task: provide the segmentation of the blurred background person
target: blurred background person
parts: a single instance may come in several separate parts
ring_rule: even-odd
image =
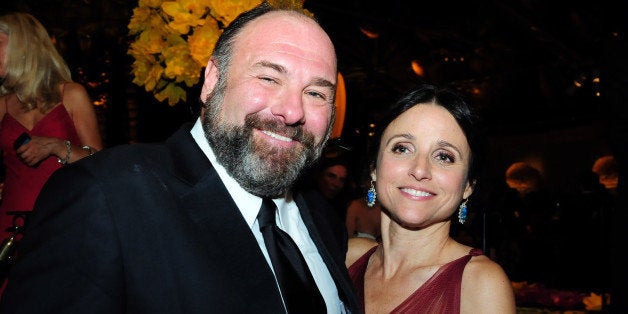
[[[312,189],[318,191],[333,207],[341,221],[345,221],[346,215],[347,207],[353,195],[355,187],[352,170],[345,155],[333,152],[333,148],[327,147],[322,157],[301,179],[299,184],[303,185],[307,189]]]
[[[2,151],[5,170],[5,177],[0,214],[0,231],[5,238],[11,233],[6,230],[12,225],[12,216],[7,215],[7,211],[30,211],[42,187],[53,172],[65,164],[74,162],[103,148],[96,114],[89,96],[83,86],[72,81],[69,68],[55,47],[47,31],[37,19],[30,14],[17,12],[6,14],[0,17],[0,77],[2,81],[0,88],[0,147]]]
[[[374,182],[369,178],[368,180],[363,180],[358,197],[351,200],[347,208],[347,211],[345,223],[349,237],[364,237],[379,241],[380,236],[381,206],[379,203],[368,203],[365,196]]]

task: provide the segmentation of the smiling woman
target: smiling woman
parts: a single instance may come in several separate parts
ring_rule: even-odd
[[[450,236],[452,217],[457,212],[464,212],[456,223],[463,224],[467,209],[467,202],[476,189],[480,175],[482,148],[482,124],[472,109],[461,96],[451,90],[427,84],[421,84],[410,90],[391,106],[383,117],[375,146],[371,175],[376,193],[372,194],[381,205],[381,241],[353,238],[350,242],[346,263],[355,286],[360,296],[364,313],[423,313],[442,312],[451,313],[470,312],[515,313],[515,300],[509,279],[500,265],[483,254],[482,250],[460,243]]]

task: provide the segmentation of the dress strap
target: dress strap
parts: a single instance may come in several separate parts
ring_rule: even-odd
[[[484,254],[482,250],[478,248],[474,248],[470,250],[469,255],[473,256],[477,256],[482,255]]]
[[[62,86],[61,97],[61,102],[63,103],[65,88],[68,83],[69,82],[64,82]]]

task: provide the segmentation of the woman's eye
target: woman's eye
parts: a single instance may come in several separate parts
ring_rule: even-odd
[[[455,161],[455,157],[452,155],[448,153],[447,153],[442,152],[438,153],[436,157],[438,161],[450,163],[452,163]]]
[[[410,147],[409,149],[406,145],[400,144],[395,144],[391,149],[392,152],[398,154],[405,154],[411,152]]]

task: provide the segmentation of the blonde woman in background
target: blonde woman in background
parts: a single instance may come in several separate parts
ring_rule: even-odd
[[[12,216],[6,215],[7,211],[30,211],[42,187],[53,172],[67,163],[71,163],[90,155],[103,148],[96,115],[89,96],[83,86],[72,81],[69,68],[56,49],[47,31],[37,19],[30,14],[17,12],[0,16],[0,77],[2,81],[0,88],[0,146],[3,156],[3,162],[6,172],[0,214],[0,235],[9,235],[5,230],[12,225]]]

